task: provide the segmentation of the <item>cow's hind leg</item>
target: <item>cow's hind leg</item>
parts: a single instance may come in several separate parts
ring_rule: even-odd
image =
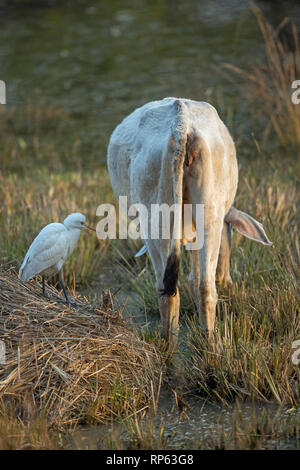
[[[161,294],[164,288],[163,279],[168,257],[168,240],[145,240],[155,272],[156,278],[156,289],[158,298],[161,322],[161,332],[163,337],[168,340],[169,346],[169,350],[173,350],[176,348],[179,329],[179,320],[180,298],[178,287],[177,289],[176,295],[172,296],[164,295]]]
[[[189,275],[189,285],[193,300],[197,307],[199,304],[199,297],[200,291],[199,293],[200,281],[200,272],[199,255],[199,251],[197,250],[193,250],[191,251],[192,261],[192,267],[191,271]]]
[[[214,329],[217,299],[216,284],[216,272],[221,242],[221,237],[223,225],[223,218],[215,216],[209,216],[209,212],[207,210],[208,215],[206,218],[204,244],[202,248],[199,252],[200,264],[200,302],[199,309],[200,323],[208,332],[209,337]]]
[[[175,296],[162,295],[158,292],[159,307],[160,311],[161,321],[161,328],[162,336],[168,340],[169,346],[169,350],[173,351],[176,347],[178,338],[179,328],[179,319],[180,299],[180,295],[177,287],[177,292]]]
[[[218,284],[223,284],[227,286],[232,284],[230,273],[230,263],[231,241],[231,227],[229,223],[224,222],[223,227],[221,241],[220,249],[217,268],[216,279]]]

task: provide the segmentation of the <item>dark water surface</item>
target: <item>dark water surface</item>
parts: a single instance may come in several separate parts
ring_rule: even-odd
[[[157,415],[152,417],[148,423],[148,436],[152,434],[160,445],[167,444],[167,449],[207,449],[222,448],[224,441],[227,448],[234,449],[236,444],[232,435],[233,429],[238,430],[234,436],[242,438],[256,432],[259,441],[259,427],[251,426],[251,422],[263,415],[275,416],[278,412],[278,405],[273,403],[252,405],[244,403],[238,405],[232,404],[226,407],[220,405],[201,402],[197,399],[188,399],[188,407],[181,410],[176,407],[173,393],[164,390],[161,394]],[[134,431],[126,424],[114,423],[110,425],[84,426],[71,434],[63,436],[62,443],[65,449],[74,449],[99,450],[107,448],[108,442],[112,449],[117,448],[125,449],[130,447],[130,443],[134,442]],[[297,438],[281,439],[276,441],[272,436],[265,435],[261,449],[299,449],[300,444]],[[288,410],[282,411],[280,415],[284,418],[295,416],[300,412]]]
[[[218,107],[227,123],[231,125],[230,102],[238,103],[239,95],[234,83],[238,77],[227,80],[221,64],[228,62],[243,66],[251,64],[263,51],[262,38],[248,0],[187,0],[180,2],[173,0],[135,0],[128,2],[119,0],[85,1],[72,0],[50,1],[0,1],[0,78],[7,83],[7,105],[23,106],[27,101],[36,99],[37,92],[49,103],[58,105],[69,111],[78,124],[76,132],[81,141],[97,143],[97,150],[92,157],[82,157],[84,163],[104,162],[109,135],[122,118],[134,109],[148,101],[169,96],[179,96],[208,101]],[[295,2],[282,2],[258,1],[259,5],[269,20],[276,25],[287,15],[298,21],[300,17],[300,9]]]

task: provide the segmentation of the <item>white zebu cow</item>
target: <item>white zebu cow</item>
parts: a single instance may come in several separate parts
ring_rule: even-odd
[[[151,102],[137,109],[119,124],[111,135],[108,151],[108,169],[115,196],[127,196],[129,204],[145,204],[150,214],[151,204],[167,204],[171,206],[175,203],[181,207],[185,203],[193,204],[193,221],[195,214],[195,204],[204,204],[204,243],[202,249],[192,251],[192,271],[190,275],[191,288],[199,313],[201,325],[211,333],[214,327],[217,298],[216,281],[231,282],[229,267],[231,236],[231,225],[247,237],[267,245],[271,244],[267,237],[261,224],[248,215],[232,207],[236,192],[238,180],[238,170],[234,143],[226,127],[219,117],[217,111],[208,103],[176,98],[166,98],[162,100]],[[177,339],[180,301],[177,285],[181,242],[180,237],[181,221],[179,216],[178,223],[174,223],[172,240],[158,239],[150,239],[150,235],[144,241],[151,258],[155,270],[163,336],[170,340],[170,347],[174,347]]]

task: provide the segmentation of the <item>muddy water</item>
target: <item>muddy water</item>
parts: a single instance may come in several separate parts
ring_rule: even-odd
[[[164,429],[163,434],[168,443],[168,447],[173,449],[184,448],[188,449],[193,447],[209,436],[213,428],[217,426],[218,422],[225,421],[224,431],[229,431],[228,422],[226,426],[226,416],[228,421],[233,410],[224,411],[222,408],[215,405],[205,405],[199,406],[199,402],[195,400],[189,400],[189,408],[181,412],[176,406],[173,394],[167,391],[163,391],[160,399],[158,412],[156,416],[151,419],[154,429],[154,433],[157,439],[160,429]],[[66,446],[70,448],[100,449],[107,444],[109,438],[113,438],[116,443],[122,443],[125,448],[129,445],[130,439],[130,433],[124,424],[114,424],[113,425],[101,426],[84,427],[66,438]]]
[[[231,405],[227,407],[201,402],[197,399],[189,399],[186,407],[180,411],[175,403],[174,396],[170,391],[162,390],[157,415],[150,417],[144,429],[148,427],[148,434],[153,433],[158,448],[177,449],[208,449],[221,448],[226,441],[226,448],[236,448],[233,436],[237,421],[240,430],[235,435],[241,437],[249,435],[247,425],[253,434],[256,429],[249,424],[264,412],[270,416],[278,414],[278,406],[274,404],[259,404],[254,405],[248,404]],[[134,434],[128,424],[115,424],[83,427],[73,433],[62,438],[63,447],[70,449],[129,449],[134,441]],[[298,438],[276,440],[266,437],[261,449],[300,449],[300,443]],[[285,411],[280,415],[284,418],[298,412]]]

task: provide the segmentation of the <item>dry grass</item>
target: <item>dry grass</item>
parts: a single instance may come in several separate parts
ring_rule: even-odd
[[[279,39],[278,34],[282,25],[275,30],[271,25],[264,17],[259,9],[255,7],[253,11],[257,19],[263,38],[265,46],[265,63],[252,66],[249,72],[231,64],[225,64],[228,68],[241,75],[245,80],[243,86],[245,91],[245,95],[251,106],[255,111],[256,128],[263,123],[264,130],[260,147],[266,143],[270,147],[270,130],[274,130],[279,143],[283,146],[296,146],[299,150],[300,142],[300,105],[294,105],[291,99],[292,93],[296,90],[291,88],[293,81],[299,79],[300,73],[300,54],[299,39],[296,27],[293,23],[291,29],[294,44],[293,51],[287,48]]]
[[[25,422],[16,417],[14,412],[8,413],[7,407],[0,409],[0,450],[55,450],[60,448],[58,436],[54,435],[49,428],[45,420],[37,417],[31,416],[31,420],[25,423]]]
[[[0,200],[2,204],[0,210],[0,227],[1,235],[0,260],[7,261],[18,259],[19,266],[29,247],[35,237],[44,226],[52,222],[62,222],[69,213],[78,211],[85,214],[89,225],[96,226],[96,207],[106,199],[110,193],[108,189],[109,183],[105,173],[98,171],[92,175],[75,171],[62,175],[50,175],[46,172],[38,172],[21,178],[15,174],[3,176],[0,171]],[[89,232],[85,232],[81,236],[73,254],[64,265],[63,270],[64,280],[71,285],[86,285],[94,276],[99,269],[105,252],[109,244],[108,241],[100,240]]]
[[[0,369],[0,399],[2,407],[13,406],[21,418],[26,418],[26,409],[30,406],[46,417],[48,424],[58,426],[71,426],[85,422],[103,422],[114,417],[128,416],[148,407],[160,380],[161,362],[154,346],[144,342],[130,329],[122,318],[122,310],[114,308],[109,302],[105,302],[106,307],[100,308],[87,302],[84,298],[76,297],[71,299],[71,307],[67,307],[58,296],[58,292],[53,288],[47,287],[48,300],[40,294],[40,286],[35,280],[24,285],[19,281],[13,268],[0,270],[0,339],[4,341],[6,346],[6,362]]]
[[[297,214],[297,206],[299,195],[292,186],[269,186],[267,176],[260,180],[259,186],[254,180],[246,180],[241,183],[241,194],[245,194],[248,187],[248,198],[240,198],[239,207],[243,210],[247,210],[261,220],[262,214],[266,214],[265,225],[274,245],[270,250],[239,237],[234,236],[234,243],[231,266],[234,284],[230,292],[219,289],[219,298],[216,329],[214,341],[209,345],[197,322],[189,321],[189,333],[187,339],[191,349],[190,358],[187,365],[189,386],[193,384],[200,394],[204,394],[226,403],[237,395],[243,399],[274,400],[278,403],[296,407],[300,405],[300,368],[292,362],[292,343],[300,338],[300,312],[299,291],[300,273],[299,218]]]
[[[300,272],[299,217],[297,209],[299,202],[299,192],[293,179],[284,172],[282,163],[273,161],[269,168],[255,162],[247,163],[247,177],[243,177],[244,172],[242,168],[236,207],[249,213],[262,222],[274,246],[268,249],[233,232],[233,246],[231,260],[231,272],[234,286],[228,291],[220,286],[214,342],[208,343],[206,333],[201,330],[197,314],[192,318],[195,310],[189,289],[188,278],[191,262],[189,254],[183,250],[179,283],[181,295],[181,331],[182,365],[174,363],[171,372],[173,387],[194,393],[213,401],[219,401],[227,404],[237,397],[246,400],[272,401],[294,407],[300,405],[300,367],[292,363],[292,342],[300,339],[300,305],[299,292]],[[130,284],[147,308],[156,311],[155,278],[147,258],[131,259],[131,265],[119,256],[125,280],[130,278]],[[295,167],[290,166],[291,174]],[[187,329],[183,327],[187,320]]]
[[[90,169],[91,163],[105,161],[105,147],[101,146],[97,135],[92,139],[82,139],[85,135],[78,120],[70,113],[68,108],[45,100],[40,94],[33,92],[27,102],[17,106],[8,105],[0,107],[0,134],[5,137],[1,142],[1,170],[5,173],[12,172],[22,175],[41,169],[46,169],[48,173],[61,174],[70,171],[80,171]]]
[[[104,158],[99,153],[98,142],[93,142],[87,147],[79,137],[78,122],[68,114],[65,108],[46,103],[40,95],[34,95],[24,105],[16,107],[8,106],[0,106],[0,132],[3,137],[1,141],[0,194],[0,231],[1,235],[0,252],[0,260],[5,261],[17,260],[20,264],[34,238],[44,226],[52,222],[63,222],[64,218],[72,212],[81,212],[85,214],[89,225],[96,225],[96,210],[99,204],[111,201],[112,192],[107,170],[100,167],[100,160]],[[103,255],[110,244],[86,233],[82,236],[73,254],[63,268],[64,281],[69,285],[87,285],[99,270]],[[94,165],[90,165],[92,159]]]

